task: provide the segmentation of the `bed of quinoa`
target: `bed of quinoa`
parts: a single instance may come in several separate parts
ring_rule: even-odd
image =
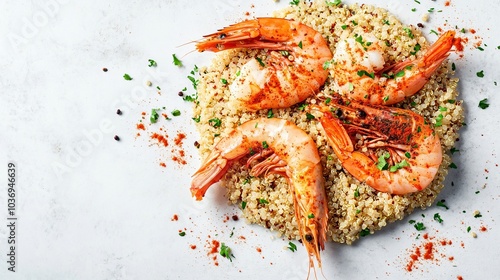
[[[408,108],[424,116],[427,121],[436,125],[435,130],[440,137],[443,150],[443,162],[432,184],[420,192],[404,195],[393,195],[376,191],[355,179],[344,170],[329,145],[318,122],[314,120],[309,120],[299,104],[286,109],[273,109],[272,114],[276,117],[290,120],[309,133],[316,143],[320,152],[326,182],[325,186],[328,200],[329,218],[327,237],[332,241],[350,244],[360,237],[360,233],[373,233],[391,222],[402,219],[416,208],[426,208],[432,204],[441,190],[451,162],[450,150],[458,139],[458,131],[464,120],[463,108],[458,98],[457,84],[459,79],[453,77],[451,62],[446,61],[419,93],[413,96],[397,106]],[[383,9],[365,5],[350,5],[328,6],[325,1],[317,1],[310,3],[304,3],[276,12],[275,16],[297,20],[319,31],[329,43],[333,53],[338,41],[358,33],[371,32],[379,39],[387,42],[386,63],[391,63],[422,56],[429,44],[418,29],[413,26],[405,26],[396,17]],[[200,68],[200,80],[198,86],[198,103],[194,109],[194,116],[198,118],[197,128],[200,134],[199,151],[202,158],[208,155],[218,141],[241,123],[259,117],[268,115],[269,110],[262,110],[255,113],[231,110],[228,104],[230,93],[228,85],[234,80],[241,65],[256,56],[265,57],[267,51],[247,50],[230,50],[218,53],[210,66]],[[291,239],[300,239],[294,214],[293,201],[286,179],[277,175],[270,175],[266,177],[251,177],[243,162],[236,162],[221,181],[222,185],[226,187],[228,200],[242,209],[242,213],[248,222],[262,225]],[[307,99],[304,104],[318,102],[318,96],[326,96],[334,91],[330,76],[321,92]],[[423,47],[413,56],[417,43]],[[220,125],[211,120],[221,120]],[[432,43],[438,36],[433,36]]]

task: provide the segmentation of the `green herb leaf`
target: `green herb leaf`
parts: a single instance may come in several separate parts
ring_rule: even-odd
[[[483,216],[478,212],[478,214],[477,212],[474,216],[474,218],[479,218]]]
[[[359,186],[358,186],[355,191],[354,193],[354,197],[359,197],[360,195],[359,190]]]
[[[196,117],[191,118],[197,123],[199,123],[201,119],[201,115],[200,115]]]
[[[489,107],[490,106],[487,101],[489,100],[486,98],[484,99],[483,99],[479,102],[478,107],[482,108],[480,109],[485,109]]]
[[[187,234],[183,231],[181,232],[179,232],[179,236],[183,237],[184,236]]]
[[[180,116],[181,114],[182,113],[178,110],[176,109],[171,112],[173,116]]]
[[[331,61],[329,60],[328,60],[324,62],[323,65],[323,70],[327,70],[330,66],[331,65]]]
[[[300,0],[291,0],[293,1],[289,2],[290,5],[294,5],[298,6],[300,2]]]
[[[232,263],[232,258],[234,258],[234,256],[231,251],[230,247],[226,246],[225,243],[222,243],[220,249],[220,255],[223,257],[229,259]]]
[[[404,158],[403,160],[395,165],[390,167],[389,171],[392,172],[396,172],[396,171],[405,167],[408,167],[409,165],[409,164]]]
[[[125,80],[132,80],[133,78],[128,74],[124,74],[123,77]]]
[[[367,236],[371,234],[369,229],[367,228],[364,229],[359,232],[359,236],[362,237],[363,237]]]
[[[467,232],[468,234],[471,230],[471,227],[469,225],[467,228]]]
[[[329,6],[339,6],[337,5],[341,4],[341,0],[335,0],[332,2],[331,2],[327,0],[325,1],[328,7]]]
[[[157,66],[157,62],[156,61],[152,59],[148,59],[149,64],[148,67],[155,67]]]
[[[267,113],[267,118],[273,118],[274,116],[273,110],[271,109],[269,109]]]
[[[247,203],[248,202],[243,201],[242,200],[241,206],[243,211],[246,207]]]
[[[344,30],[346,30],[348,26],[347,25],[343,25],[340,27]]]
[[[484,76],[484,70],[482,70],[476,73],[477,77],[483,78]]]
[[[436,206],[441,207],[443,207],[448,210],[450,208],[445,204],[445,200],[440,200],[442,201],[438,201],[436,205]]]
[[[435,30],[431,30],[430,33],[431,34],[439,35]]]
[[[260,204],[269,204],[269,202],[265,199],[261,198],[258,200]]]
[[[160,109],[152,109],[151,112],[150,121],[151,123],[155,123],[157,122],[159,118],[159,115],[157,111],[158,110]]]
[[[221,83],[225,85],[228,83],[226,79],[222,78],[221,79]]]
[[[418,222],[414,224],[415,229],[417,229],[419,231],[425,230],[426,228],[422,222]]]
[[[406,27],[402,29],[406,32],[406,33],[410,39],[413,39],[414,38],[414,34],[413,34],[411,29]]]
[[[257,57],[256,56],[256,60],[259,62],[260,66],[265,67],[265,63],[263,62],[261,58]]]
[[[440,223],[444,222],[443,221],[442,218],[441,218],[439,213],[435,213],[434,216],[434,220]]]
[[[449,164],[449,168],[453,169],[457,169],[457,165],[456,164],[452,162],[452,163]]]
[[[216,128],[221,126],[221,120],[218,118],[213,118],[208,121],[209,125],[213,126],[212,127]]]
[[[298,44],[298,47],[302,49],[303,48],[303,44],[301,40]]]
[[[176,66],[180,66],[179,67],[183,66],[182,61],[177,58],[176,54],[173,54],[172,56],[173,60],[173,64]]]
[[[306,111],[306,116],[307,120],[311,120],[315,119],[315,116],[307,112]]]
[[[315,217],[313,213],[310,213],[308,216],[309,219],[311,219]]]
[[[409,159],[411,158],[411,154],[409,152],[405,152],[405,157]]]
[[[384,153],[383,155],[379,156],[377,165],[376,165],[379,170],[387,170],[389,167],[389,165],[386,160],[387,159],[391,156],[390,155],[389,153]]]
[[[442,121],[444,117],[442,114],[439,114],[436,119],[435,127],[441,127],[442,125]]]
[[[290,245],[287,247],[287,248],[293,252],[297,251],[297,246],[292,242],[287,243]]]
[[[263,141],[262,144],[263,149],[268,149],[269,147],[268,143],[265,141]]]

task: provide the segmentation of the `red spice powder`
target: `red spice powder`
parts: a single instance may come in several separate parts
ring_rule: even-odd
[[[487,231],[487,228],[485,226],[481,226],[480,231],[485,232]]]
[[[453,41],[453,46],[455,47],[457,51],[462,52],[464,49],[464,44],[463,46],[464,40],[465,39],[458,37],[456,37]]]
[[[263,250],[259,247],[256,248],[257,252],[261,253],[262,251]]]
[[[191,246],[190,244],[190,248],[193,250],[196,249],[196,245],[192,244]]]
[[[183,142],[183,141],[186,137],[186,135],[182,133],[178,133],[175,139],[174,140],[175,145],[180,146],[182,146]]]
[[[410,258],[408,262],[405,267],[407,271],[411,272],[415,268],[417,264],[422,262],[424,260],[434,262],[439,262],[438,257],[452,261],[454,260],[454,257],[446,257],[446,255],[438,252],[438,247],[443,246],[451,245],[452,241],[447,239],[437,240],[434,241],[435,237],[430,237],[427,233],[422,236],[426,240],[419,245],[415,246],[413,252],[410,253]]]
[[[161,161],[159,165],[162,167],[166,168],[166,164],[162,162]]]
[[[444,5],[447,7],[448,6],[450,6],[451,2],[450,0],[446,1]]]
[[[157,133],[153,133],[151,136],[152,139],[156,139],[159,143],[160,144],[161,144],[166,147],[168,146],[168,143],[167,138],[162,135],[161,135]]]
[[[463,277],[461,276],[457,276],[457,280],[463,280]]]
[[[178,215],[176,214],[175,213],[171,219],[171,221],[178,221]]]
[[[145,128],[144,124],[140,123],[138,124],[137,125],[137,129],[144,130],[145,130]]]
[[[469,29],[470,33],[475,34],[476,32],[476,30],[474,29]]]

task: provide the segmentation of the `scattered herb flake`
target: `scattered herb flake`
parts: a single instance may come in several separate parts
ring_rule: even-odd
[[[342,1],[340,0],[335,0],[332,2],[331,2],[327,0],[325,1],[328,6],[336,6],[340,5]]]
[[[127,80],[132,80],[133,79],[130,75],[125,73],[123,76],[124,79]]]
[[[268,143],[265,141],[262,142],[262,146],[264,149],[268,149],[269,147]]]
[[[307,120],[311,120],[315,119],[315,116],[307,112],[306,111],[306,116]]]
[[[340,27],[344,30],[346,30],[348,26],[344,24],[345,25],[343,25]]]
[[[367,228],[364,229],[359,232],[359,236],[362,237],[363,237],[367,236],[371,234],[369,229]]]
[[[201,119],[201,115],[200,115],[196,117],[191,118],[197,123],[199,123]]]
[[[482,108],[480,109],[485,109],[489,107],[490,106],[488,102],[487,103],[488,99],[486,98],[484,99],[483,99],[479,102],[478,107]]]
[[[449,208],[445,203],[445,201],[443,200],[439,201],[438,201],[436,205],[436,206],[441,207],[442,207],[448,210]]]
[[[453,72],[454,71],[456,70],[456,66],[454,62],[453,62],[451,66]]]
[[[182,61],[177,58],[176,54],[172,54],[173,59],[173,63],[175,66],[179,66],[179,67],[183,66]]]
[[[213,118],[208,121],[209,125],[213,126],[212,127],[216,128],[221,126],[221,120],[218,118]]]
[[[273,110],[271,109],[269,109],[267,113],[267,118],[273,118],[274,116]]]
[[[390,155],[389,153],[385,153],[379,157],[377,165],[376,165],[379,170],[387,170],[389,168],[389,164],[387,163],[386,159],[389,159]]]
[[[243,201],[242,200],[241,206],[243,211],[246,207],[247,203],[248,202]]]
[[[222,78],[221,79],[221,83],[225,85],[229,82],[225,79],[223,78]]]
[[[359,197],[360,195],[359,190],[359,186],[358,186],[355,191],[354,193],[354,197]]]
[[[431,30],[430,33],[431,34],[439,35],[435,30]]]
[[[415,229],[419,231],[422,231],[426,229],[425,225],[421,222],[418,222],[414,224]]]
[[[476,73],[477,77],[483,78],[484,76],[484,70],[482,70]]]
[[[434,220],[440,223],[444,222],[443,221],[443,219],[441,218],[439,213],[435,213],[434,216]]]
[[[298,44],[298,47],[302,49],[303,48],[303,44],[301,40]]]
[[[181,112],[178,110],[176,109],[171,112],[173,116],[177,116],[176,117],[181,115]]]
[[[260,66],[265,67],[265,63],[263,62],[261,58],[257,57],[256,56],[256,60],[259,62]]]
[[[449,164],[449,168],[456,169],[457,169],[457,165],[456,164],[452,162],[452,163]]]
[[[478,218],[482,217],[482,216],[478,210],[477,209],[474,213],[474,218]]]
[[[155,67],[157,66],[157,62],[156,61],[152,59],[148,59],[149,64],[148,67]]]
[[[311,219],[315,217],[313,213],[310,213],[308,216],[309,219]]]
[[[269,204],[269,203],[266,199],[260,198],[259,201],[260,204]]]
[[[159,115],[157,111],[159,109],[152,109],[151,111],[150,122],[152,123],[156,123],[158,121],[159,117]]]
[[[187,234],[183,231],[181,232],[179,232],[179,236],[183,237],[184,236]]]
[[[286,247],[293,252],[297,251],[297,247],[293,242],[289,242],[288,245],[290,246]]]
[[[291,0],[293,1],[289,2],[290,5],[294,5],[298,6],[300,2],[300,0]]]
[[[232,258],[234,258],[234,256],[231,251],[230,247],[226,246],[225,243],[222,243],[220,249],[220,255],[228,259],[232,262]]]

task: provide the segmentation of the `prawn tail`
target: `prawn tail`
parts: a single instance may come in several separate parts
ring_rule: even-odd
[[[421,59],[418,64],[419,68],[424,68],[424,77],[430,77],[450,54],[450,51],[453,46],[455,42],[455,31],[451,30],[443,34],[430,48]]]
[[[230,166],[229,162],[227,159],[220,157],[220,152],[213,152],[204,162],[200,168],[192,177],[192,181],[190,190],[192,195],[197,200],[202,200],[206,192],[211,185],[219,181],[226,173]]]

